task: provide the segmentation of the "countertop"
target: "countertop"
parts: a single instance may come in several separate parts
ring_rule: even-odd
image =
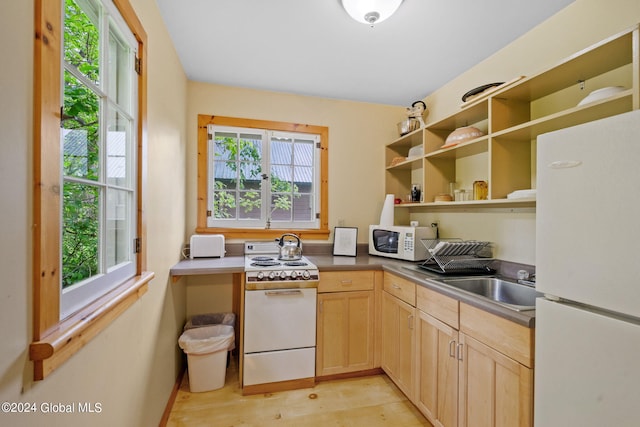
[[[316,254],[304,254],[310,261],[317,265],[320,272],[325,271],[379,270],[388,271],[412,281],[418,285],[431,289],[458,300],[519,324],[532,328],[535,326],[535,310],[527,311],[515,311],[476,296],[460,291],[438,282],[441,277],[436,274],[419,269],[416,263],[366,255],[351,257]],[[186,260],[181,261],[170,269],[171,276],[176,280],[181,276],[215,274],[236,273],[244,273],[244,255],[235,255],[221,258]]]

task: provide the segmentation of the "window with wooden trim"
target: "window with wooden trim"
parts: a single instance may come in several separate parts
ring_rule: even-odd
[[[95,0],[65,0],[63,58],[63,101],[61,122],[62,156],[62,283],[60,318],[66,317],[134,275],[137,254],[135,250],[137,201],[135,197],[137,169],[135,159],[136,134],[137,86],[135,63],[137,55],[137,41],[111,2]]]
[[[211,232],[222,233],[229,237],[271,236],[284,230],[308,237],[321,238],[328,234],[327,213],[328,128],[324,127],[279,122],[212,116],[199,116],[198,185],[198,232]]]
[[[34,379],[42,379],[146,291],[146,286],[154,274],[145,271],[142,196],[142,170],[146,101],[145,32],[127,0],[36,0],[34,82],[34,341],[29,349],[35,368]]]

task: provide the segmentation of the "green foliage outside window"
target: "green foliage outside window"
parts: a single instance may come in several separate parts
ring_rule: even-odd
[[[94,275],[99,271],[99,261],[98,246],[99,236],[100,188],[90,183],[99,179],[99,100],[95,92],[69,72],[64,71],[64,100],[61,127],[67,135],[80,134],[85,136],[80,144],[85,149],[78,153],[70,149],[64,151],[63,166],[63,175],[81,179],[83,182],[65,182],[63,186],[62,279],[63,288],[69,286]],[[64,58],[65,62],[78,70],[93,83],[99,83],[99,33],[97,28],[72,0],[65,0],[65,11]],[[73,143],[64,138],[65,147],[74,147]]]
[[[220,179],[215,179],[214,188],[213,212],[214,218],[235,218],[235,209],[238,204],[247,215],[255,210],[260,210],[262,202],[260,190],[247,189],[247,181],[261,179],[261,156],[260,151],[254,141],[240,138],[216,136],[215,141],[216,147],[216,157],[223,157],[228,168],[234,172],[237,179],[237,187],[231,187]],[[271,214],[277,209],[288,211],[292,206],[292,197],[300,197],[298,186],[289,181],[280,179],[276,174],[272,174],[269,178],[271,185],[271,193],[277,196],[272,199]],[[236,184],[236,179],[232,179],[232,183]]]

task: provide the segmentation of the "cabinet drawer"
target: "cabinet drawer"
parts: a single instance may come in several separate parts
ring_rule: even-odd
[[[318,292],[338,292],[349,291],[372,290],[374,287],[374,271],[332,271],[330,272],[322,272],[320,275],[320,281],[318,285]]]
[[[416,303],[416,287],[415,283],[395,275],[388,273],[384,273],[384,290],[405,302],[415,307]]]
[[[454,299],[427,288],[418,285],[416,291],[417,307],[418,309],[436,318],[457,330],[459,327],[459,302]]]
[[[526,327],[510,321],[464,303],[460,303],[460,331],[495,349],[505,355],[528,367],[533,367],[534,353],[534,339],[535,329]]]

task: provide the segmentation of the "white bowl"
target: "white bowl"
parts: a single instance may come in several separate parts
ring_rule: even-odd
[[[593,91],[578,103],[577,105],[580,106],[610,97],[627,89],[621,86],[612,86],[610,87],[606,87],[599,89]]]

